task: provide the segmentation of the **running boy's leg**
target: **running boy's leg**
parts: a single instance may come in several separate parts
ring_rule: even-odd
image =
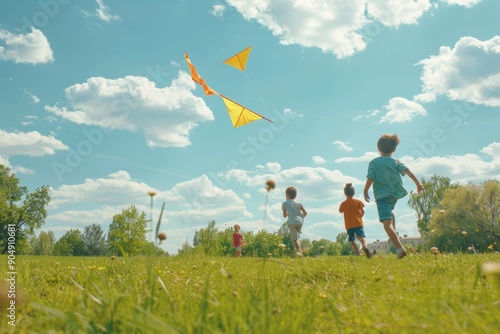
[[[395,217],[392,211],[394,208],[397,201],[394,197],[387,197],[377,200],[377,208],[379,215],[379,217],[389,238],[396,248],[398,258],[406,257],[406,251],[403,247],[400,241],[395,228]]]
[[[391,220],[386,220],[382,221],[385,230],[390,240],[391,240],[395,247],[397,251],[398,258],[402,258],[402,257],[406,256],[406,251],[403,247],[396,232],[396,231],[393,226],[393,221]]]
[[[302,255],[302,248],[301,243],[299,239],[299,234],[301,230],[301,226],[297,224],[292,224],[294,225],[289,225],[290,234],[292,239],[293,244],[297,252],[301,253]]]
[[[356,255],[360,255],[360,252],[358,247],[355,241],[355,237],[357,237],[355,233],[355,228],[349,228],[351,229],[347,229],[348,240],[353,248]]]
[[[350,242],[353,248],[356,255],[360,255],[360,252],[358,247],[355,241],[352,241]]]

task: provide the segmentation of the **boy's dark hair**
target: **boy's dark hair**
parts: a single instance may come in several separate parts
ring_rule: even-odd
[[[291,199],[295,199],[297,194],[297,189],[294,187],[288,187],[286,190],[286,195]]]
[[[354,196],[355,192],[355,190],[351,183],[346,183],[345,188],[344,186],[344,191],[345,195],[350,197]]]
[[[393,153],[396,149],[396,148],[400,141],[398,135],[396,134],[383,134],[379,139],[377,143],[377,148],[378,148],[380,152],[387,154]]]

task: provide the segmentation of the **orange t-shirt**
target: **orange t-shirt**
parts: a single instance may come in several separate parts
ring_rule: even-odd
[[[339,208],[339,213],[344,213],[344,217],[345,227],[347,229],[363,226],[362,216],[361,213],[361,209],[363,209],[364,205],[360,200],[352,198],[348,198],[343,202],[342,202]]]

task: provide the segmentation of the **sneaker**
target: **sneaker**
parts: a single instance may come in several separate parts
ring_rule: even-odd
[[[397,258],[400,259],[406,256],[407,254],[407,253],[404,249],[400,251],[397,254]]]
[[[367,247],[363,247],[362,249],[368,259],[372,258],[372,255],[370,251]]]
[[[303,254],[301,252],[297,252],[296,255],[299,257],[303,257]]]

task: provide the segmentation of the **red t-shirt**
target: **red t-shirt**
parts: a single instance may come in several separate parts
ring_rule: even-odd
[[[243,235],[239,233],[234,233],[233,236],[233,246],[236,247],[243,246]]]

